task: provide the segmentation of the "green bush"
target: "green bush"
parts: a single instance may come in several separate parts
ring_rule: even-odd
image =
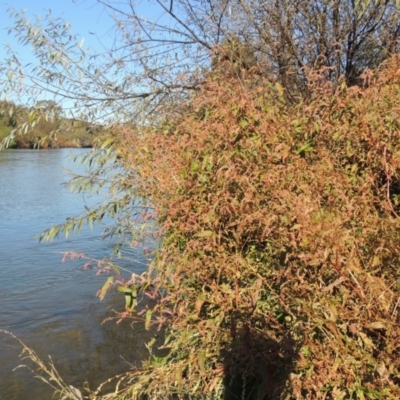
[[[358,398],[381,399],[400,397],[400,312],[400,270],[399,265],[400,215],[400,77],[397,57],[384,64],[378,73],[365,75],[365,88],[343,86],[336,90],[319,74],[309,74],[309,84],[314,94],[311,100],[294,106],[287,103],[280,85],[257,78],[257,85],[251,85],[251,75],[243,80],[215,76],[206,83],[187,107],[167,114],[163,128],[142,129],[139,134],[124,127],[119,150],[132,174],[132,183],[144,198],[151,198],[162,233],[162,245],[149,274],[162,299],[153,311],[153,323],[166,324],[168,356],[149,361],[139,373],[128,374],[129,383],[126,396],[147,394],[151,398],[165,398],[165,393],[182,398],[234,398],[241,399],[286,398]]]

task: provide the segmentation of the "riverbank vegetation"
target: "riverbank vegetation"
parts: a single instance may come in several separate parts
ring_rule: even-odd
[[[396,399],[400,397],[400,248],[400,129],[399,16],[397,2],[271,2],[204,2],[193,11],[194,3],[184,0],[168,3],[156,2],[177,25],[182,46],[175,54],[176,65],[164,65],[150,46],[143,61],[142,93],[132,88],[136,81],[125,75],[124,87],[116,78],[113,91],[100,83],[103,74],[83,82],[97,90],[97,101],[114,110],[115,120],[109,122],[110,138],[86,161],[94,166],[93,175],[73,181],[75,191],[109,183],[110,201],[45,233],[42,238],[52,238],[60,232],[79,230],[83,220],[90,224],[109,214],[117,219],[113,234],[121,234],[126,244],[137,245],[151,238],[160,242],[147,272],[125,284],[140,297],[151,297],[154,303],[138,303],[118,316],[164,331],[163,355],[154,355],[153,342],[148,343],[149,357],[142,366],[116,378],[115,393],[102,397],[101,390],[88,394],[89,398],[142,399]],[[143,42],[159,43],[160,26],[155,30],[136,14],[120,10],[121,18],[129,14],[129,25],[120,24],[130,45],[129,59],[113,53],[108,61],[119,71],[144,54]],[[100,292],[101,298],[112,287],[119,270],[115,265],[109,267],[110,277]],[[181,44],[176,37],[163,40],[165,46]],[[28,23],[22,18],[16,22],[20,30]],[[68,68],[81,68],[81,64],[72,64],[69,56]],[[39,37],[31,37],[28,28],[26,36],[35,44]],[[164,31],[177,34],[167,23]],[[108,172],[108,182],[98,178]],[[84,101],[78,86],[76,97]],[[71,70],[65,68],[63,83]],[[124,118],[130,111],[135,118]]]
[[[32,109],[6,101],[0,101],[0,142],[9,138],[7,147],[20,149],[33,148],[43,149],[52,148],[62,148],[91,147],[104,141],[104,134],[100,125],[92,124],[82,121],[64,118],[60,115],[61,109],[57,108],[53,102],[49,101],[44,101],[40,102]]]
[[[153,311],[156,323],[167,323],[169,353],[165,358],[153,360],[141,371],[126,374],[128,385],[121,398],[135,398],[146,393],[151,398],[162,398],[163,393],[209,398],[341,398],[396,398],[400,397],[399,344],[400,335],[399,316],[400,282],[398,241],[399,237],[399,130],[400,91],[399,59],[396,55],[376,71],[364,75],[365,87],[348,87],[345,83],[335,86],[321,72],[310,76],[311,99],[294,104],[286,100],[281,85],[248,73],[239,78],[225,73],[212,75],[186,108],[169,110],[162,127],[136,130],[123,127],[118,148],[122,151],[126,169],[132,172],[131,185],[136,187],[136,195],[151,199],[163,237],[163,244],[146,277],[155,288],[167,291]]]

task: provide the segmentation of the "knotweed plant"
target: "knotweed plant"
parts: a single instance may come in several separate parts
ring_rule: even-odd
[[[125,168],[130,171],[137,195],[151,200],[157,225],[161,228],[162,242],[147,277],[162,298],[152,310],[152,323],[165,326],[167,356],[150,358],[140,371],[128,373],[120,384],[119,398],[162,398],[297,399],[384,399],[400,397],[400,249],[400,75],[398,67],[400,59],[396,55],[377,71],[364,74],[364,86],[332,85],[324,70],[307,75],[312,98],[294,104],[287,101],[282,86],[250,72],[241,76],[213,73],[195,96],[179,110],[163,109],[164,121],[155,127],[120,127],[120,137],[115,143]]]

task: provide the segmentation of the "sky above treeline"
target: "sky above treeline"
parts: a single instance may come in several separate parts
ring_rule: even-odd
[[[14,22],[8,13],[10,8],[17,10],[26,10],[25,15],[30,18],[33,23],[35,21],[35,17],[39,15],[44,19],[50,10],[53,18],[60,17],[71,25],[72,33],[84,38],[85,48],[90,47],[99,51],[104,48],[103,46],[107,47],[113,42],[113,30],[114,22],[110,13],[105,11],[104,6],[100,4],[95,0],[4,0],[0,4],[0,43],[1,49],[0,56],[3,60],[6,56],[6,45],[9,44],[16,50],[24,61],[30,62],[31,52],[29,48],[23,46],[16,41],[13,35],[8,33],[9,28],[13,26]],[[148,0],[135,2],[139,14],[150,18],[155,17],[154,12],[154,8]],[[124,2],[119,2],[120,7]]]
[[[112,48],[116,38],[121,36],[116,30],[116,24],[113,18],[115,12],[107,8],[96,0],[4,0],[0,4],[0,64],[7,65],[10,56],[9,51],[10,47],[22,65],[37,65],[41,62],[35,58],[33,49],[28,45],[24,45],[17,40],[14,33],[9,31],[15,24],[15,18],[10,13],[11,8],[17,12],[24,10],[24,16],[29,19],[33,25],[37,25],[37,17],[40,16],[43,22],[51,12],[51,19],[59,18],[70,24],[72,34],[76,39],[76,43],[83,44],[83,49],[90,54],[101,54]],[[159,6],[155,8],[155,2],[150,0],[131,0],[135,7],[135,11],[139,16],[153,20],[159,20],[163,18]],[[15,93],[3,92],[0,87],[0,99],[6,97],[18,103],[27,101],[26,97],[13,97]],[[119,0],[112,3],[118,8],[130,12],[129,4],[130,0]],[[53,94],[44,92],[40,94],[41,99],[53,99]],[[60,98],[56,101],[64,101],[63,107],[72,105],[68,99]],[[0,78],[7,80],[6,76],[0,67]]]
[[[85,38],[85,44],[91,47],[97,48],[101,41],[109,42],[111,37],[109,32],[112,27],[113,23],[111,18],[95,0],[11,0],[0,5],[0,44],[2,48],[2,53],[6,52],[6,43],[10,44],[14,50],[17,50],[21,57],[28,60],[30,56],[30,49],[22,46],[16,41],[12,34],[8,34],[9,27],[13,26],[14,22],[9,15],[8,9],[12,8],[16,10],[26,10],[25,15],[34,21],[36,16],[40,15],[44,18],[50,10],[53,17],[60,17],[71,24],[72,32]]]

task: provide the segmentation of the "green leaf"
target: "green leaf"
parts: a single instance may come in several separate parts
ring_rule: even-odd
[[[100,300],[103,300],[106,294],[110,287],[110,286],[114,279],[114,276],[110,276],[106,281],[101,290],[100,291],[98,296]]]
[[[117,291],[124,293],[132,293],[132,289],[129,288],[125,286],[118,286],[117,289]]]
[[[214,232],[209,230],[205,230],[207,231],[203,231],[196,234],[195,236],[199,238],[209,237],[214,235]]]
[[[145,319],[145,329],[147,330],[149,329],[152,315],[152,310],[150,309],[149,308],[146,312]]]
[[[205,361],[206,357],[204,352],[203,351],[199,351],[201,352],[198,352],[198,362],[200,369],[202,373],[205,373],[206,370],[205,365]]]
[[[103,149],[107,148],[113,141],[113,138],[109,137],[111,138],[106,139],[102,144],[100,148]]]
[[[243,119],[240,121],[240,124],[241,128],[245,129],[249,124],[249,122],[247,120]]]
[[[276,82],[275,86],[280,97],[283,97],[284,91],[282,85],[278,82]]]

